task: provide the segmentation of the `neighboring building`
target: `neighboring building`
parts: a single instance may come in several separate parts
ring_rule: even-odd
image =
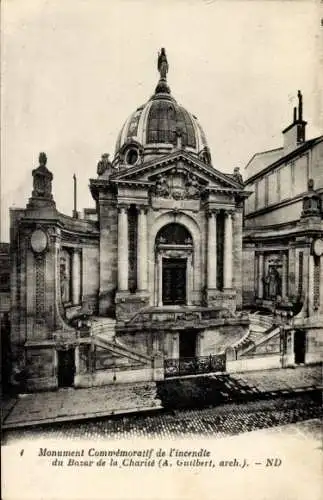
[[[243,300],[245,307],[257,305],[258,309],[275,315],[274,324],[284,323],[284,336],[276,332],[276,336],[270,337],[271,352],[280,352],[282,364],[309,363],[322,359],[323,349],[322,339],[323,333],[323,194],[323,136],[308,140],[305,137],[306,123],[303,119],[303,109],[302,94],[298,91],[298,109],[294,108],[293,123],[283,131],[284,143],[280,148],[255,154],[245,168],[245,188],[252,193],[245,203],[243,241]],[[260,347],[249,350],[253,356],[266,352],[264,341]]]
[[[13,381],[25,380],[27,391],[64,386],[87,386],[126,381],[159,379],[172,374],[224,369],[224,354],[227,347],[237,344],[248,332],[248,318],[236,311],[242,308],[241,264],[242,260],[242,208],[246,195],[239,172],[227,176],[214,168],[204,133],[195,116],[178,104],[172,96],[166,80],[168,65],[163,48],[158,59],[160,78],[154,94],[147,103],[131,114],[120,132],[113,161],[109,162],[109,155],[103,155],[97,167],[97,178],[90,181],[90,187],[97,209],[86,209],[82,220],[75,208],[72,217],[58,213],[52,195],[52,173],[48,170],[46,154],[40,153],[40,166],[33,170],[33,191],[26,209],[11,209],[11,346],[14,364]]]
[[[1,343],[1,388],[5,393],[7,389],[10,376],[10,323],[9,319],[10,309],[10,247],[9,243],[0,243],[0,321]]]
[[[0,243],[0,314],[2,319],[5,313],[9,313],[10,309],[10,247],[9,243]]]

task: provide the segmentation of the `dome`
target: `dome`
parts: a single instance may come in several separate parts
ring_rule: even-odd
[[[119,134],[116,145],[114,164],[122,164],[131,166],[143,161],[147,161],[157,156],[164,155],[177,148],[183,147],[189,152],[194,154],[207,163],[211,161],[210,154],[205,135],[196,117],[176,102],[172,96],[166,80],[166,76],[168,69],[168,62],[163,48],[158,57],[158,68],[161,75],[154,94],[147,103],[137,108],[129,117],[123,126]]]

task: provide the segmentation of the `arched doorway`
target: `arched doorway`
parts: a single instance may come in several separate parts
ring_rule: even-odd
[[[190,233],[184,225],[177,223],[170,223],[160,229],[156,236],[155,247],[157,275],[157,302],[158,306],[181,306],[190,304],[190,298],[192,274],[193,241]]]

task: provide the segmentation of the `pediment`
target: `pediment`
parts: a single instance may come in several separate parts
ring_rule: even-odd
[[[168,189],[178,189],[178,196],[181,189],[185,189],[189,197],[194,197],[204,189],[211,190],[220,190],[234,192],[242,192],[244,187],[231,176],[222,173],[189,154],[185,152],[178,152],[157,159],[153,161],[121,171],[113,175],[111,181],[118,183],[135,184],[147,184],[153,186],[158,195],[166,194]]]

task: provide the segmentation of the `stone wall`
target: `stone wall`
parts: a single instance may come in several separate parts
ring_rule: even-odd
[[[243,299],[243,304],[248,305],[253,304],[255,300],[256,281],[255,264],[255,248],[253,244],[244,244],[242,255],[242,277]]]
[[[26,363],[24,372],[24,376],[26,381],[26,386],[20,386],[20,391],[27,390],[48,390],[57,387],[57,382],[55,362],[55,354],[53,348],[31,348],[26,350]]]
[[[233,220],[233,254],[232,265],[233,263],[232,283],[233,287],[236,291],[236,307],[239,311],[242,307],[242,210],[238,208],[234,215]]]
[[[97,306],[99,290],[99,276],[100,264],[99,251],[98,244],[94,246],[87,246],[83,247],[82,254],[82,287],[83,303],[96,313],[97,311]]]
[[[100,244],[100,277],[99,300],[99,314],[105,316],[114,314],[114,303],[117,286],[117,245],[118,217],[117,208],[113,202],[112,197],[107,195],[106,197],[101,196],[99,202]]]
[[[308,328],[306,332],[306,347],[305,362],[306,364],[311,363],[318,362],[322,362],[323,358],[323,345],[322,332],[322,328]]]

